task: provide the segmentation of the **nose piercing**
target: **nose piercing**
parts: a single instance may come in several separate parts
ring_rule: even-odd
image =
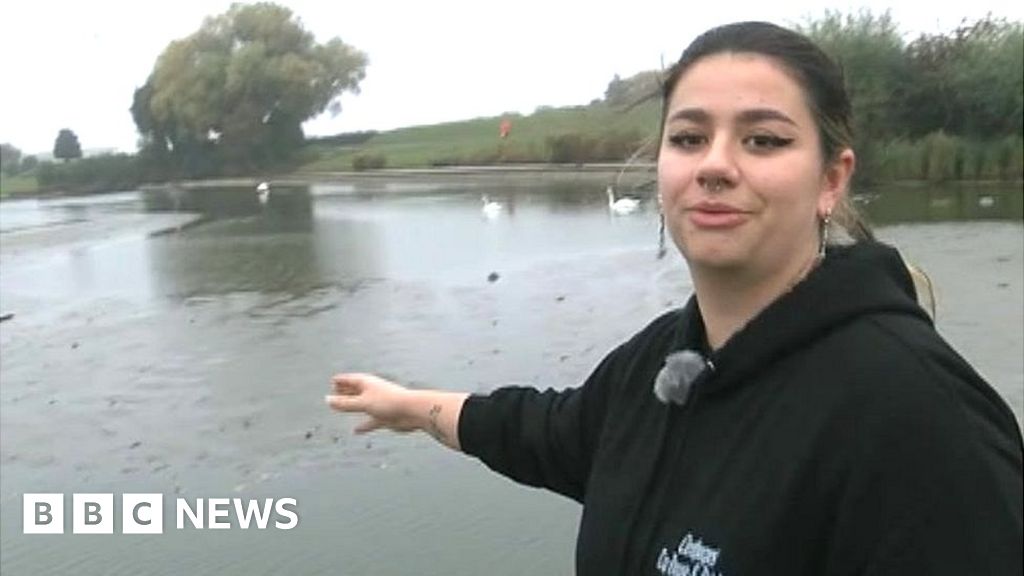
[[[714,179],[709,179],[704,181],[703,187],[709,192],[715,193],[719,192],[723,190],[725,185],[723,180],[719,178]]]

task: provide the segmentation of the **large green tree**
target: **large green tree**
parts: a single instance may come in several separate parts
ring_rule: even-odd
[[[81,158],[83,154],[77,135],[71,130],[66,128],[60,130],[54,144],[53,153],[53,157],[66,161]]]
[[[981,138],[1019,135],[1024,117],[1024,25],[990,17],[970,24],[965,23],[951,33],[943,35],[922,35],[907,46],[909,67],[903,111],[905,121],[913,137],[940,130],[952,134]]]
[[[827,11],[821,19],[810,22],[802,30],[836,60],[842,67],[858,131],[878,136],[893,136],[898,130],[897,111],[893,109],[893,96],[900,91],[907,70],[902,36],[888,12],[879,15],[863,10],[854,14],[845,14],[835,11]]]
[[[878,161],[878,141],[899,135],[903,127],[899,117],[900,110],[894,98],[903,88],[907,67],[902,36],[888,12],[879,15],[864,10],[851,14],[843,14],[837,11],[826,11],[824,16],[803,26],[802,30],[837,61],[842,68],[853,112],[854,146],[858,153],[858,179],[871,174]]]
[[[131,113],[142,136],[143,153],[150,162],[171,163],[191,174],[211,172],[219,168],[236,172],[262,168],[286,161],[303,141],[302,122],[328,109],[337,110],[337,100],[344,91],[357,92],[368,61],[364,54],[336,38],[319,44],[289,9],[270,3],[234,4],[226,13],[206,19],[197,33],[171,43],[159,57],[146,83],[135,92]]]

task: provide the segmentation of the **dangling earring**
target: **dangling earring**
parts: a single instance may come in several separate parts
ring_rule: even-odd
[[[656,257],[658,260],[663,259],[666,253],[665,236],[665,216],[663,206],[663,200],[660,191],[657,194],[659,222],[659,231],[658,248]]]
[[[819,218],[819,227],[820,229],[819,234],[820,240],[818,254],[819,260],[823,260],[826,255],[826,249],[828,242],[829,229],[831,222],[831,209],[827,209],[824,216]]]
[[[664,212],[659,208],[659,237],[658,244],[657,259],[663,259],[666,253],[665,236],[665,219]]]

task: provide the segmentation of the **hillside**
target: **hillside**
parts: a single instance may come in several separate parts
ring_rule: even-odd
[[[359,144],[339,145],[315,142],[307,146],[306,155],[311,159],[297,169],[301,172],[337,171],[376,167],[405,168],[454,165],[479,165],[532,162],[624,161],[657,129],[660,107],[658,101],[652,100],[630,110],[600,102],[589,105],[560,108],[542,108],[527,116],[513,114],[432,125],[403,128],[376,134]],[[498,137],[502,119],[509,119],[511,130],[506,140]]]

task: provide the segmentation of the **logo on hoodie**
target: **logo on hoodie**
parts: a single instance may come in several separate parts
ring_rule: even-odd
[[[725,576],[715,568],[719,558],[720,550],[705,544],[700,538],[694,537],[692,533],[687,533],[674,550],[663,548],[659,554],[656,563],[657,571],[666,576]]]

